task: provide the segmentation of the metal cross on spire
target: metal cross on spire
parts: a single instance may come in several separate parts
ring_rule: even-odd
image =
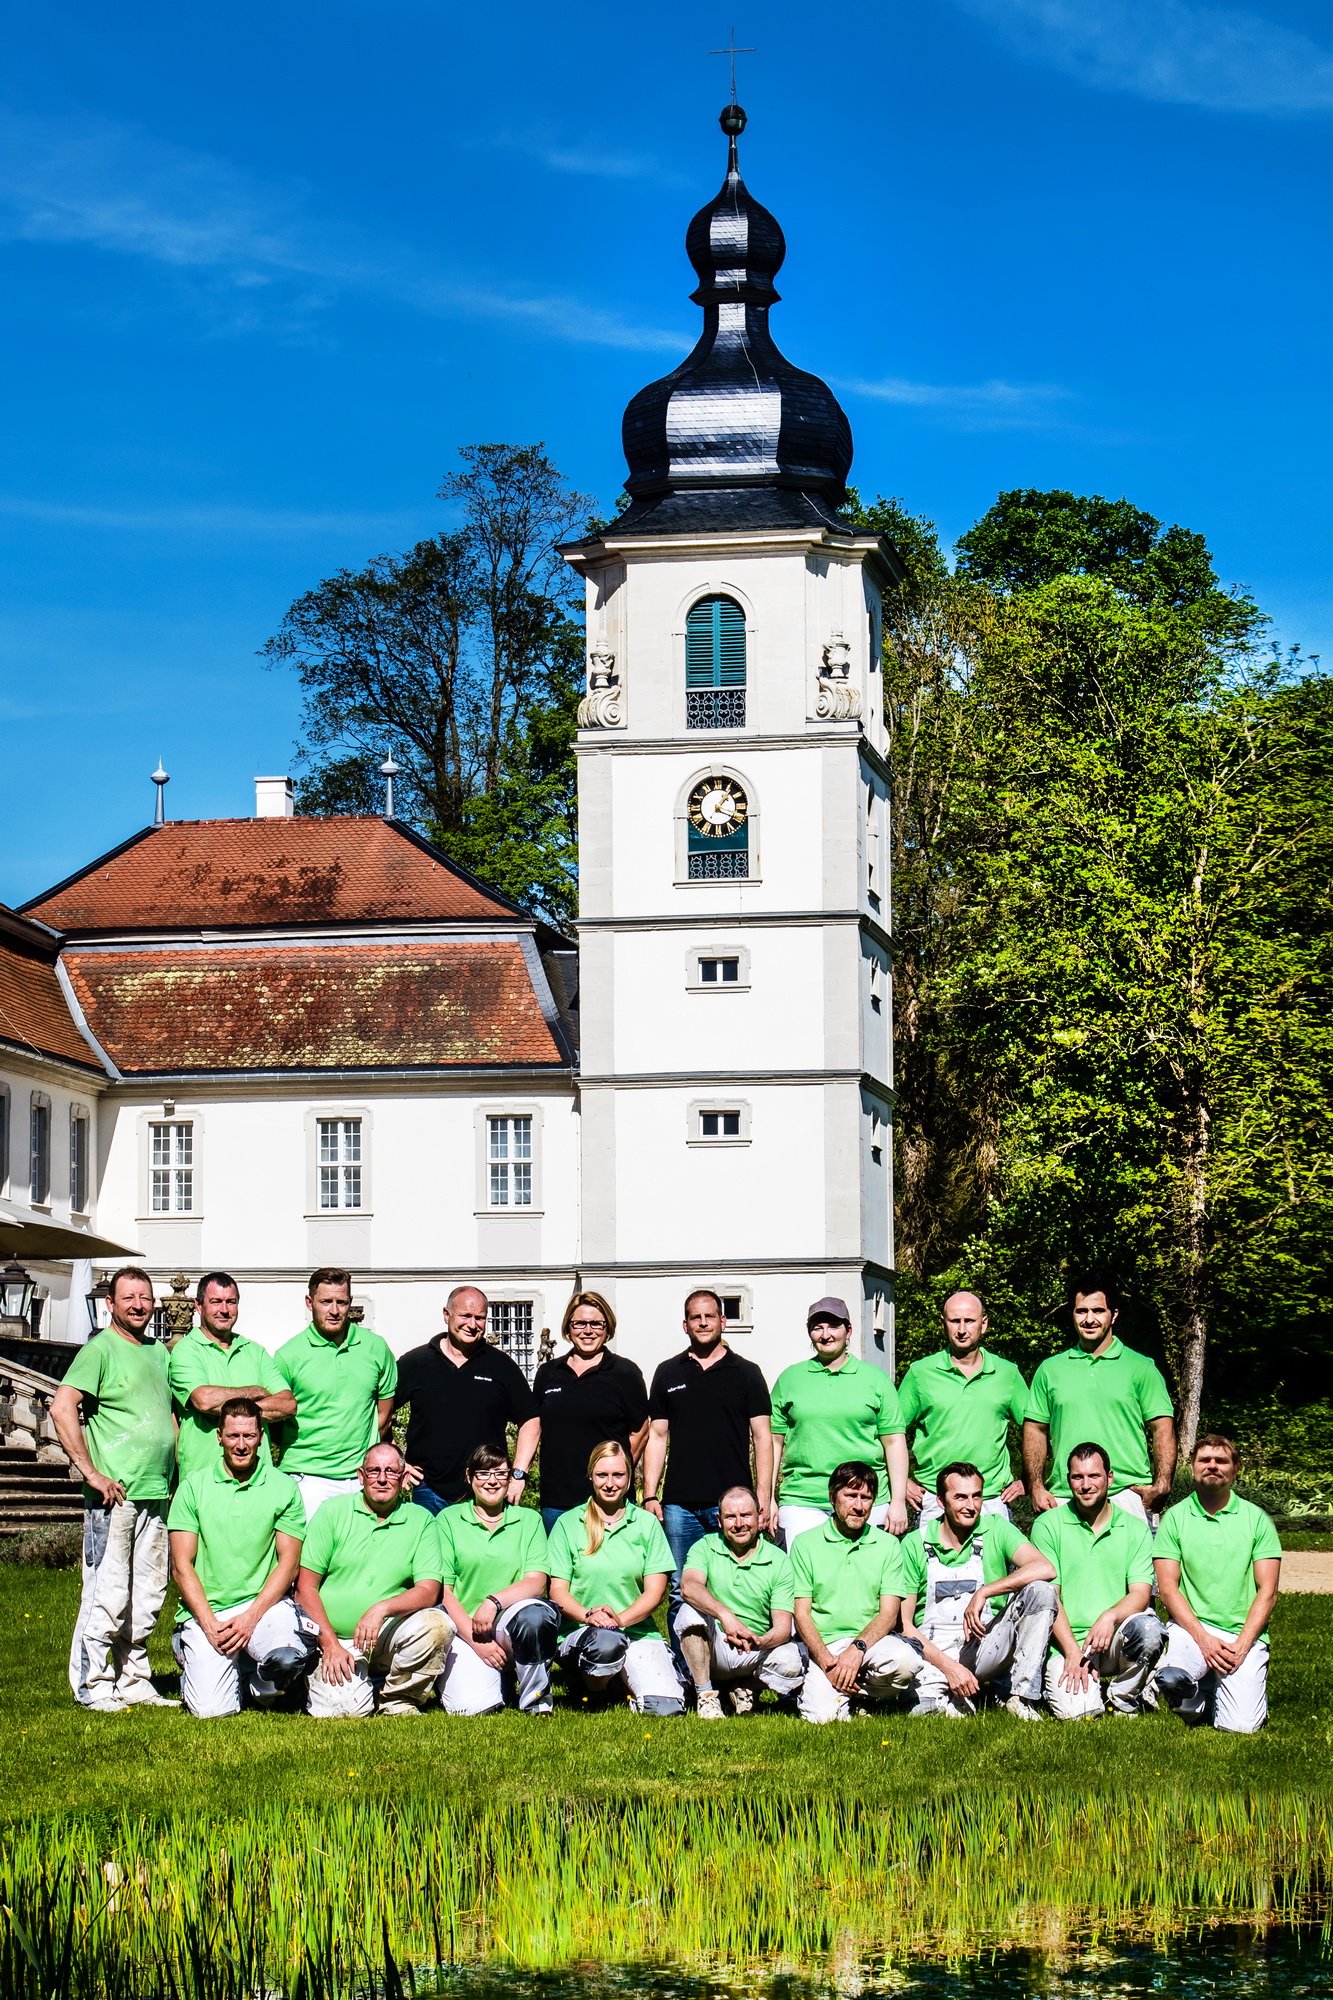
[[[739,47],[735,44],[734,37],[735,30],[733,25],[730,30],[730,42],[728,47],[712,51],[710,53],[730,56],[730,85],[731,93],[730,100],[732,104],[736,104],[735,57],[736,53],[752,53],[757,51],[754,47]]]

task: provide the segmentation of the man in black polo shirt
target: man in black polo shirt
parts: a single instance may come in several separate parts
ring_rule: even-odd
[[[615,1313],[601,1293],[579,1290],[571,1298],[562,1317],[562,1333],[569,1343],[569,1350],[538,1367],[532,1389],[541,1421],[541,1501],[544,1524],[549,1534],[561,1513],[586,1504],[591,1493],[587,1462],[598,1445],[608,1441],[618,1442],[636,1467],[648,1432],[647,1391],[641,1371],[633,1361],[613,1353],[608,1345],[615,1332]]]
[[[761,1496],[770,1493],[773,1455],[769,1391],[759,1367],[734,1352],[722,1338],[726,1318],[720,1297],[710,1289],[692,1291],[685,1303],[684,1327],[689,1343],[685,1351],[657,1367],[649,1396],[650,1429],[644,1457],[644,1506],[662,1522],[676,1564],[670,1588],[668,1627],[674,1634],[674,1618],[682,1603],[681,1580],[684,1557],[695,1543],[718,1530],[718,1501],[733,1486],[753,1487]],[[771,1528],[772,1522],[761,1512],[760,1529]],[[666,1468],[665,1490],[659,1495],[664,1463]],[[756,1469],[750,1471],[752,1444]]]
[[[483,1442],[506,1450],[508,1424],[518,1426],[508,1504],[518,1505],[541,1431],[536,1402],[521,1369],[512,1358],[484,1340],[488,1301],[476,1286],[456,1286],[445,1303],[445,1330],[429,1342],[404,1354],[399,1360],[395,1409],[410,1405],[406,1442],[409,1476],[415,1475],[413,1499],[435,1514],[469,1496],[464,1468],[472,1451]]]

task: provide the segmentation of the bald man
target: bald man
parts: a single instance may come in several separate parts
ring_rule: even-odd
[[[899,1397],[913,1459],[907,1499],[919,1510],[919,1525],[942,1511],[936,1490],[939,1475],[950,1463],[967,1462],[980,1468],[984,1482],[982,1511],[1009,1516],[1009,1503],[1023,1492],[1023,1480],[1012,1476],[1008,1438],[1010,1422],[1021,1428],[1028,1399],[1027,1385],[1015,1364],[990,1352],[985,1345],[989,1322],[983,1300],[975,1292],[960,1290],[946,1298],[942,1310],[945,1345],[940,1352],[912,1363],[899,1386]]]

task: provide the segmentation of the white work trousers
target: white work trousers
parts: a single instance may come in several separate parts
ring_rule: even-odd
[[[999,1615],[984,1614],[989,1620],[981,1640],[970,1638],[961,1622],[923,1625],[921,1629],[936,1647],[958,1661],[982,1684],[1005,1675],[1010,1693],[1036,1704],[1042,1699],[1043,1667],[1059,1602],[1054,1583],[1036,1581],[1009,1595]],[[917,1702],[912,1714],[941,1713],[964,1717],[975,1712],[975,1698],[952,1693],[941,1669],[923,1661],[917,1685]]]
[[[439,1675],[455,1629],[443,1610],[432,1608],[385,1619],[372,1652],[364,1655],[348,1638],[339,1641],[354,1660],[354,1677],[341,1683],[325,1679],[322,1661],[311,1674],[308,1686],[308,1714],[319,1719],[364,1718],[376,1713],[389,1716],[417,1715],[424,1706]],[[385,1677],[377,1696],[371,1679]]]
[[[326,1500],[348,1494],[355,1494],[361,1490],[359,1478],[355,1475],[344,1478],[332,1478],[306,1473],[295,1473],[290,1475],[300,1492],[307,1522],[312,1521],[317,1510]]]
[[[1154,1612],[1149,1610],[1127,1617],[1117,1629],[1109,1647],[1089,1660],[1092,1669],[1086,1688],[1077,1690],[1059,1686],[1064,1667],[1063,1656],[1057,1651],[1049,1656],[1045,1671],[1045,1698],[1053,1716],[1060,1720],[1080,1720],[1101,1715],[1108,1709],[1117,1714],[1139,1714],[1144,1690],[1166,1644],[1166,1631]]]
[[[1156,1673],[1159,1692],[1170,1708],[1191,1722],[1209,1721],[1220,1731],[1248,1734],[1260,1731],[1268,1719],[1266,1686],[1269,1657],[1268,1640],[1260,1639],[1252,1647],[1239,1667],[1232,1674],[1216,1674],[1210,1670],[1194,1638],[1173,1621],[1167,1628],[1165,1655]],[[1218,1638],[1228,1639],[1234,1636],[1205,1625],[1203,1629]]]
[[[211,1644],[197,1620],[191,1617],[180,1624],[173,1635],[173,1649],[181,1668],[181,1693],[185,1710],[198,1719],[215,1719],[239,1713],[241,1705],[241,1678],[243,1671],[253,1697],[261,1706],[276,1699],[281,1689],[266,1680],[263,1669],[273,1655],[282,1656],[284,1666],[292,1662],[292,1656],[308,1652],[296,1605],[289,1596],[273,1605],[258,1619],[248,1645],[237,1654],[224,1655]],[[220,1623],[247,1607],[242,1604],[215,1614]]]
[[[821,1526],[831,1518],[831,1509],[792,1504],[779,1506],[777,1521],[778,1536],[785,1550],[789,1552],[796,1536],[810,1529]],[[888,1501],[872,1508],[869,1520],[871,1527],[885,1529],[888,1513]]]
[[[506,1607],[494,1625],[494,1638],[506,1655],[517,1682],[518,1706],[523,1713],[549,1713],[551,1709],[550,1664],[554,1654],[559,1615],[549,1600],[529,1598]],[[455,1632],[439,1678],[438,1691],[443,1709],[451,1715],[477,1716],[499,1710],[504,1706],[503,1670],[489,1665]]]
[[[558,1655],[567,1668],[578,1674],[590,1689],[599,1693],[621,1678],[628,1689],[631,1705],[637,1712],[664,1716],[683,1715],[685,1706],[680,1679],[666,1644],[655,1635],[631,1639],[624,1631],[584,1625],[560,1640]]]
[[[70,1651],[68,1675],[76,1699],[85,1706],[130,1705],[155,1700],[146,1645],[165,1600],[169,1571],[166,1500],[124,1501],[110,1508],[85,1508],[82,1565],[82,1594]]]
[[[805,1672],[802,1650],[794,1640],[765,1650],[738,1648],[725,1636],[716,1618],[683,1603],[674,1618],[673,1629],[677,1642],[691,1633],[706,1637],[709,1644],[711,1678],[722,1686],[756,1677],[779,1696],[790,1696],[798,1690]]]
[[[872,1645],[866,1652],[854,1693],[874,1699],[885,1699],[912,1689],[921,1667],[920,1657],[900,1636],[889,1634]],[[810,1659],[799,1697],[798,1712],[806,1722],[823,1723],[850,1720],[850,1696],[834,1687],[823,1670]],[[852,1642],[850,1637],[825,1641],[830,1651],[838,1658]]]

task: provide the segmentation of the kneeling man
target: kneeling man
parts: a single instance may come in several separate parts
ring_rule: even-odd
[[[414,1504],[405,1488],[406,1461],[396,1445],[381,1442],[368,1450],[358,1473],[360,1492],[322,1501],[307,1532],[297,1584],[297,1603],[317,1628],[321,1659],[309,1682],[308,1713],[319,1718],[417,1714],[425,1704],[442,1669],[454,1627],[438,1607],[443,1563],[433,1515]]]
[[[985,1513],[984,1474],[971,1462],[957,1461],[941,1469],[935,1486],[941,1512],[903,1540],[903,1633],[924,1658],[913,1715],[940,1713],[956,1717],[972,1714],[983,1683],[998,1680],[1007,1691],[1002,1705],[1020,1720],[1039,1720],[1043,1670],[1057,1607],[1053,1562],[1001,1514]]]
[[[718,1504],[719,1531],[695,1541],[683,1558],[682,1601],[672,1626],[697,1692],[697,1715],[702,1719],[721,1719],[724,1713],[715,1679],[729,1688],[733,1714],[742,1715],[753,1711],[758,1682],[782,1696],[794,1695],[805,1672],[798,1646],[792,1641],[794,1600],[791,1564],[785,1553],[759,1535],[759,1501],[749,1486],[733,1486],[723,1493]]]
[[[895,1636],[903,1587],[902,1555],[898,1539],[868,1525],[878,1492],[877,1472],[865,1461],[848,1461],[835,1468],[828,1481],[832,1518],[796,1536],[791,1549],[796,1630],[810,1655],[799,1703],[801,1718],[814,1723],[850,1720],[850,1697],[855,1693],[879,1700],[913,1688],[920,1670],[920,1659],[901,1637]]]
[[[1165,1511],[1154,1548],[1158,1589],[1170,1619],[1164,1664],[1158,1669],[1158,1687],[1169,1706],[1187,1720],[1235,1733],[1256,1733],[1267,1720],[1268,1621],[1279,1588],[1280,1541],[1269,1517],[1232,1492],[1240,1463],[1235,1444],[1219,1434],[1207,1434],[1198,1441],[1190,1458],[1196,1493]]]
[[[306,1530],[304,1508],[294,1481],[274,1467],[265,1439],[260,1404],[249,1398],[231,1398],[220,1407],[218,1451],[182,1481],[171,1503],[167,1521],[171,1566],[181,1601],[172,1645],[182,1671],[181,1693],[186,1711],[200,1719],[229,1716],[241,1710],[243,1675],[246,1693],[259,1705],[270,1705],[312,1665],[317,1650],[302,1630],[291,1594]]]
[[[435,1515],[442,1563],[442,1605],[455,1630],[438,1687],[443,1708],[449,1714],[480,1715],[504,1708],[504,1674],[512,1669],[517,1682],[518,1707],[524,1714],[551,1714],[550,1670],[560,1617],[547,1597],[547,1543],[540,1513],[534,1508],[506,1504],[513,1468],[507,1452],[488,1442],[474,1448],[463,1469],[472,1497]]]
[[[1067,1460],[1069,1503],[1036,1516],[1032,1541],[1055,1565],[1061,1602],[1046,1670],[1046,1699],[1053,1715],[1060,1720],[1082,1719],[1103,1714],[1132,1715],[1142,1712],[1145,1688],[1166,1642],[1166,1631],[1151,1607],[1152,1537],[1145,1522],[1110,1499],[1111,1466],[1108,1453],[1096,1442],[1077,1444]]]

